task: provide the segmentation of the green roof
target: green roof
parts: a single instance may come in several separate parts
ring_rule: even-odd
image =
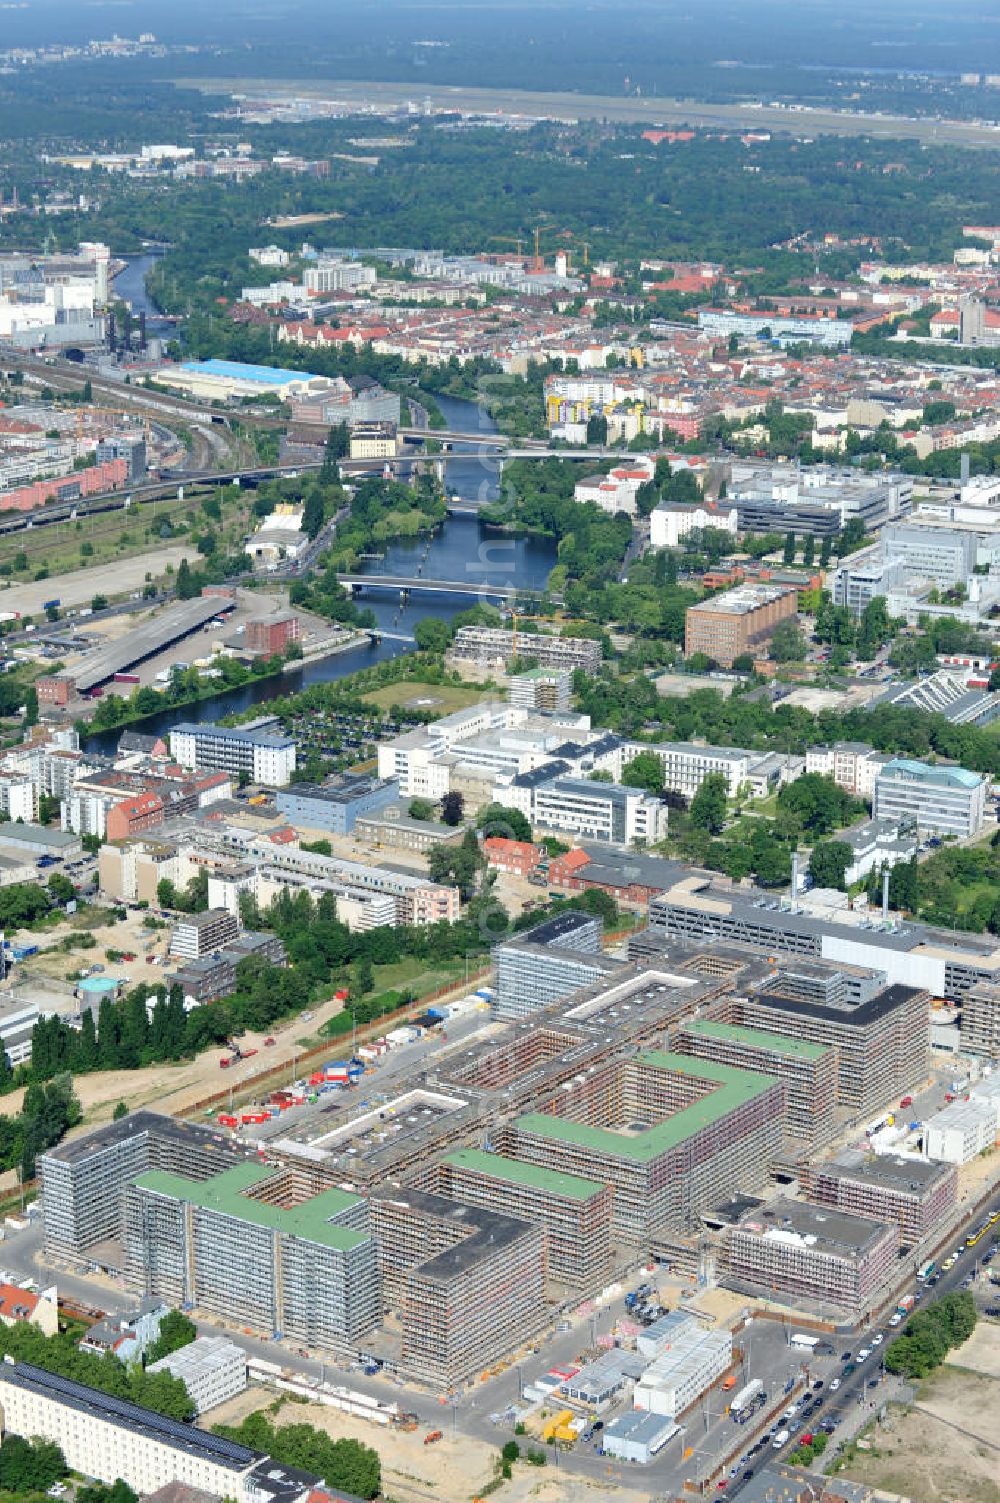
[[[724,1024],[705,1019],[698,1019],[685,1024],[686,1031],[702,1036],[724,1041],[728,1040],[775,1053],[805,1059],[815,1059],[826,1053],[829,1046],[816,1044],[804,1040],[783,1036],[754,1028]]]
[[[249,1223],[347,1252],[368,1240],[366,1234],[331,1224],[331,1219],[359,1202],[357,1196],[335,1188],[324,1191],[290,1209],[271,1206],[250,1197],[247,1192],[271,1177],[273,1171],[258,1164],[244,1163],[233,1167],[200,1183],[180,1175],[164,1171],[151,1171],[136,1178],[134,1182],[140,1188]]]
[[[534,1113],[518,1119],[517,1128],[521,1131],[599,1151],[611,1158],[622,1158],[645,1164],[669,1151],[747,1102],[754,1099],[780,1082],[774,1077],[677,1054],[653,1051],[638,1056],[640,1064],[712,1082],[716,1088],[700,1099],[641,1132],[631,1136],[546,1114]]]
[[[446,1156],[443,1162],[485,1174],[509,1183],[582,1201],[603,1192],[605,1188],[601,1183],[561,1171],[505,1158],[497,1154],[473,1149],[460,1149]]]

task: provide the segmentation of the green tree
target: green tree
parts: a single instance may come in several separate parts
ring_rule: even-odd
[[[414,635],[418,648],[422,651],[438,653],[445,653],[451,642],[451,629],[447,622],[435,617],[425,617],[414,625]]]
[[[464,799],[460,792],[450,791],[444,795],[440,802],[442,822],[450,826],[458,826],[462,821],[464,810]]]
[[[783,555],[783,561],[786,565],[790,565],[794,564],[796,551],[796,541],[794,531],[789,531],[786,535],[784,544]]]
[[[530,821],[520,810],[497,803],[491,803],[480,810],[476,818],[476,827],[483,832],[484,838],[497,837],[527,842],[531,841],[532,834]]]
[[[408,814],[410,818],[423,821],[432,819],[435,811],[435,803],[425,798],[413,797],[408,806]]]
[[[113,1113],[113,1120],[117,1121],[122,1119],[129,1114],[129,1109],[126,1103],[121,1099],[115,1107]]]
[[[806,654],[806,644],[803,632],[794,618],[786,618],[778,623],[771,637],[769,647],[769,656],[776,662],[787,662],[804,661]]]
[[[695,827],[713,835],[720,835],[725,826],[728,802],[728,781],[722,773],[712,773],[705,777],[691,800],[689,813],[691,822]]]
[[[637,753],[623,768],[621,781],[624,785],[645,789],[658,798],[664,791],[664,777],[663,764],[659,756],[650,751]]]
[[[48,889],[55,901],[61,904],[74,900],[76,896],[76,890],[71,879],[61,872],[55,872],[49,878],[47,884]]]
[[[852,858],[851,847],[844,842],[829,841],[819,843],[813,847],[810,857],[809,873],[818,887],[843,890],[845,885],[844,876]]]
[[[175,589],[178,600],[184,600],[193,598],[199,594],[200,588],[191,570],[187,558],[182,558],[178,567],[175,579]]]
[[[197,1327],[189,1317],[177,1310],[170,1310],[162,1319],[157,1337],[145,1352],[145,1364],[148,1368],[163,1358],[188,1345],[196,1339],[198,1334]]]

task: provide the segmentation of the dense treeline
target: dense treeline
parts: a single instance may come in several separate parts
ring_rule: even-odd
[[[660,697],[651,679],[640,676],[620,680],[609,673],[596,677],[577,671],[573,686],[581,707],[591,713],[595,722],[632,735],[645,731],[651,739],[691,740],[700,737],[713,744],[775,750],[803,754],[809,745],[852,739],[866,742],[881,751],[921,759],[936,756],[993,776],[1000,776],[1000,740],[988,731],[969,725],[953,726],[942,716],[907,707],[883,706],[874,709],[822,710],[815,714],[801,707],[772,702],[766,697],[735,692],[727,699],[714,689],[699,689],[684,697]]]
[[[558,540],[558,563],[550,578],[550,588],[558,593],[567,580],[578,580],[590,587],[616,578],[632,536],[631,521],[623,514],[611,516],[593,503],[579,503],[573,500],[574,485],[586,474],[608,469],[609,461],[586,466],[558,459],[535,461],[512,461],[504,470],[504,497],[481,510],[482,522],[510,529],[547,535]]]
[[[187,1421],[194,1417],[194,1408],[184,1383],[166,1372],[151,1374],[137,1364],[126,1366],[110,1352],[100,1356],[79,1350],[75,1334],[61,1333],[47,1338],[36,1326],[23,1322],[8,1326],[0,1325],[0,1354],[9,1355],[17,1361],[29,1362],[49,1372],[97,1389],[108,1395],[131,1402],[178,1420]]]
[[[958,1291],[946,1295],[910,1316],[902,1332],[886,1347],[885,1364],[887,1371],[918,1379],[925,1377],[942,1363],[951,1349],[960,1345],[972,1335],[977,1321],[977,1310],[973,1295],[967,1291]]]
[[[378,1494],[381,1485],[380,1458],[374,1449],[352,1438],[333,1440],[323,1432],[306,1423],[275,1425],[264,1410],[257,1410],[247,1416],[239,1426],[215,1425],[214,1432],[273,1457],[278,1462],[319,1476],[332,1488],[348,1492],[359,1498],[372,1499]]]

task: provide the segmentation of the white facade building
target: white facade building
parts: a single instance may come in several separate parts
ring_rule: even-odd
[[[693,505],[685,505],[661,501],[650,514],[650,547],[655,548],[676,548],[689,534],[710,528],[725,531],[735,538],[738,530],[738,510],[733,506],[727,506],[724,502]]]
[[[925,1153],[927,1158],[962,1165],[995,1146],[1000,1126],[1000,1113],[997,1100],[974,1099],[953,1102],[927,1121],[925,1128]]]
[[[170,731],[170,754],[181,766],[235,774],[246,773],[252,781],[270,786],[283,786],[289,783],[297,765],[295,741],[288,737],[265,734],[256,731],[227,728],[208,722],[200,724],[181,723]]]
[[[153,1373],[163,1371],[184,1382],[198,1415],[215,1408],[247,1388],[247,1354],[242,1348],[222,1337],[199,1337],[194,1341],[152,1364],[148,1370]]]
[[[684,1315],[683,1320],[678,1322],[670,1340],[636,1384],[633,1396],[634,1408],[673,1418],[682,1413],[730,1366],[732,1359],[732,1336],[728,1330],[704,1330],[694,1317]]]
[[[873,814],[879,819],[912,820],[920,831],[966,838],[977,834],[985,824],[986,779],[979,774],[955,766],[932,766],[905,758],[896,758],[886,763],[876,778]]]

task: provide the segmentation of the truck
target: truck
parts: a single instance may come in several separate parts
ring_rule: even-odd
[[[115,672],[113,680],[115,683],[132,684],[140,684],[140,679],[139,675],[122,672]]]
[[[740,1425],[745,1424],[757,1410],[763,1407],[766,1402],[766,1393],[761,1379],[753,1379],[735,1394],[730,1404],[730,1415],[734,1422]]]
[[[59,608],[61,604],[61,598],[54,598],[48,601],[43,602],[42,609],[46,611]]]
[[[899,1313],[905,1315],[909,1313],[913,1308],[915,1304],[915,1297],[911,1294],[907,1294],[898,1301],[896,1308]]]
[[[814,1351],[819,1342],[819,1338],[814,1336],[803,1333],[794,1333],[789,1340],[792,1347],[810,1352]]]

